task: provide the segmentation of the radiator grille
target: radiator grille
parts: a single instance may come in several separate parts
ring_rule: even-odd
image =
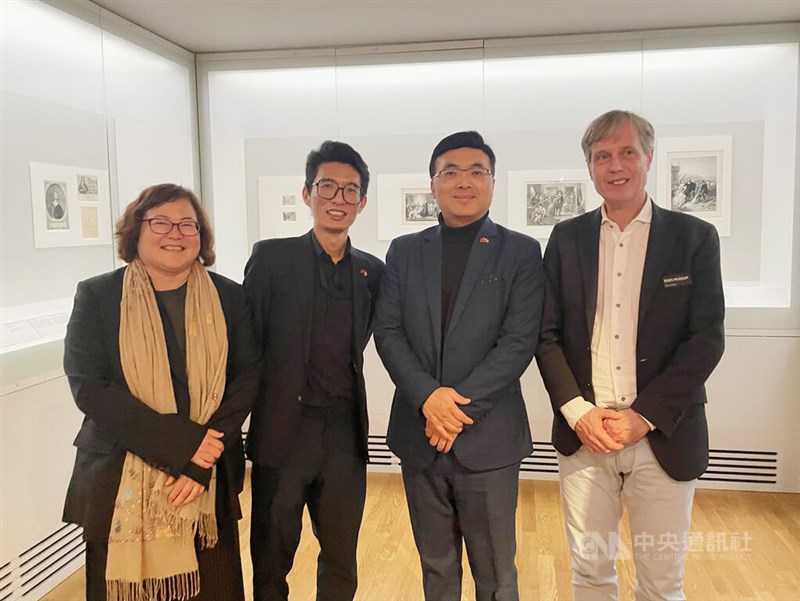
[[[700,477],[700,481],[747,484],[776,485],[778,476],[778,453],[774,451],[711,449],[708,470]],[[533,453],[522,461],[521,473],[551,475],[559,473],[555,448],[550,442],[535,441]],[[386,443],[386,436],[370,435],[368,441],[369,465],[400,465],[400,460],[389,449]]]
[[[32,600],[38,599],[74,571],[81,562],[84,546],[81,527],[68,524],[59,528],[0,568],[0,601],[9,601],[21,599]]]

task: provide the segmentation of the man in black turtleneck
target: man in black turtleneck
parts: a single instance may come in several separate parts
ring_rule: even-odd
[[[375,335],[378,351],[396,387],[388,430],[388,446],[400,458],[412,526],[422,565],[425,601],[457,601],[461,596],[461,548],[465,543],[479,601],[519,599],[515,562],[515,517],[520,463],[532,450],[531,435],[518,380],[531,361],[536,346],[543,299],[543,277],[540,246],[534,239],[496,225],[488,216],[494,186],[495,154],[476,131],[456,133],[441,140],[434,150],[430,162],[431,188],[441,211],[438,226],[393,240],[389,250],[376,313]]]

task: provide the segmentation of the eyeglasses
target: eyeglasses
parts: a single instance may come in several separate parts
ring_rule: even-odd
[[[347,184],[344,186],[339,186],[335,181],[328,179],[322,179],[312,184],[317,187],[317,193],[319,197],[325,200],[333,200],[341,189],[342,197],[345,203],[352,205],[357,205],[362,201],[361,188],[354,184]]]
[[[471,167],[464,169],[453,167],[449,167],[440,171],[433,176],[433,178],[439,178],[443,181],[455,181],[460,177],[462,173],[466,173],[469,180],[479,181],[492,176],[492,173],[490,169],[483,167]]]
[[[147,219],[141,219],[142,222],[147,222],[152,232],[161,235],[169,234],[175,226],[177,227],[180,234],[187,237],[192,237],[197,236],[201,228],[200,224],[190,220],[186,220],[179,222],[173,222],[164,218],[151,218]]]

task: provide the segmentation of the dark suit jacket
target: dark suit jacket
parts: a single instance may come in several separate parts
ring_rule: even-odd
[[[247,438],[247,455],[254,462],[275,467],[281,465],[297,432],[302,410],[302,399],[307,387],[307,367],[310,347],[315,266],[312,236],[310,231],[301,237],[265,240],[256,243],[245,269],[244,285],[252,304],[263,365],[259,399],[253,411]],[[353,367],[356,377],[356,394],[365,462],[367,457],[368,418],[363,370],[363,352],[371,335],[371,326],[378,289],[384,266],[380,259],[351,247],[353,287]]]
[[[691,480],[701,475],[708,465],[708,436],[704,405],[706,398],[704,384],[721,357],[724,346],[724,305],[718,236],[714,226],[687,214],[665,210],[654,204],[641,287],[636,355],[637,363],[637,397],[631,407],[657,426],[648,436],[654,454],[665,471],[675,480]],[[558,408],[579,394],[594,404],[590,346],[596,306],[601,212],[597,210],[557,224],[550,237],[544,260],[547,283],[547,292],[537,362],[554,409],[553,443],[559,452],[569,456],[582,445]],[[682,285],[672,286],[665,278],[685,275]]]
[[[388,442],[391,449],[404,463],[424,468],[434,460],[437,452],[428,442],[421,407],[431,393],[440,386],[450,387],[471,400],[471,404],[460,407],[476,422],[458,436],[451,451],[463,466],[476,472],[510,465],[529,455],[532,449],[531,435],[519,379],[532,359],[539,329],[544,288],[540,247],[536,240],[497,225],[487,218],[475,238],[461,282],[452,317],[443,341],[441,331],[442,243],[440,226],[394,239],[387,254],[387,267],[378,304],[375,332],[378,351],[396,387],[388,430]]]
[[[74,443],[77,448],[76,463],[68,489],[63,516],[64,521],[83,525],[85,537],[90,540],[107,540],[123,462],[127,450],[176,477],[191,470],[190,461],[209,427],[224,432],[225,450],[217,463],[217,514],[220,519],[232,521],[241,517],[237,496],[243,486],[244,462],[241,427],[255,400],[258,382],[258,358],[249,310],[242,286],[215,273],[209,273],[219,294],[227,326],[229,347],[226,388],[220,406],[207,425],[201,425],[177,414],[159,414],[131,395],[123,375],[119,352],[120,305],[125,267],[79,283],[65,339],[64,367],[78,408],[86,415]]]

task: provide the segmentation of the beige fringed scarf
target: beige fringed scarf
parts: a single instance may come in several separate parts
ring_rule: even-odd
[[[126,457],[116,499],[109,538],[106,579],[108,601],[168,601],[189,599],[199,593],[200,585],[194,538],[199,535],[203,548],[214,547],[217,541],[215,506],[216,469],[214,469],[208,491],[200,495],[189,505],[176,509],[167,499],[173,486],[164,486],[169,475],[128,452]],[[119,344],[123,374],[131,393],[149,407],[162,414],[177,413],[171,378],[164,332],[152,284],[141,261],[137,258],[125,270],[122,293]],[[204,267],[195,261],[188,279],[185,308],[186,362],[190,401],[190,419],[204,425],[218,408],[224,391],[228,347],[226,323],[217,291]]]

